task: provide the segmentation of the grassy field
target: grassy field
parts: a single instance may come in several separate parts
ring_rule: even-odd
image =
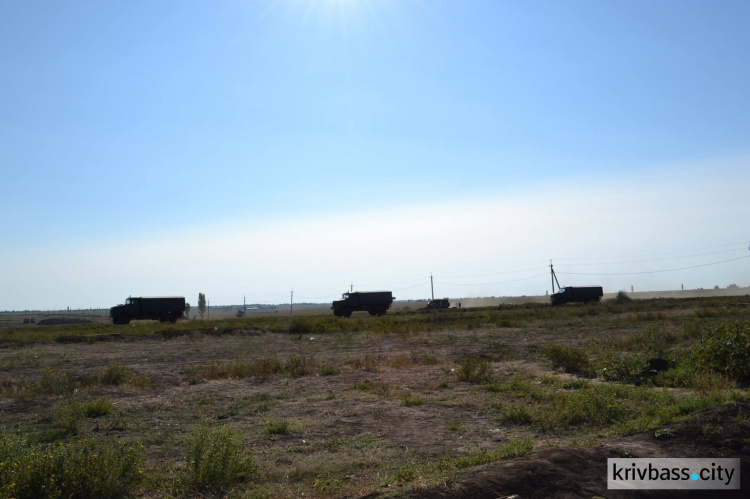
[[[33,325],[0,328],[0,497],[300,497],[337,497],[465,494],[473,478],[501,466],[528,466],[555,453],[617,449],[618,455],[647,455],[650,449],[706,415],[732,413],[731,424],[703,423],[693,439],[711,441],[729,425],[741,432],[731,448],[745,459],[750,443],[750,390],[750,298],[743,296],[707,298],[634,300],[624,296],[598,305],[553,307],[537,304],[436,311],[401,311],[380,318],[357,314],[349,320],[325,315],[253,317],[167,324],[145,321],[123,326],[101,323],[41,327]],[[514,492],[507,482],[496,490]]]

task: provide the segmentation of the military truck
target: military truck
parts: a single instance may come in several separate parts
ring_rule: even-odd
[[[450,309],[450,302],[448,298],[443,299],[436,299],[432,300],[426,305],[425,309]]]
[[[168,321],[173,323],[183,316],[185,309],[185,297],[128,297],[123,304],[110,308],[110,316],[115,324],[127,324],[132,320],[142,320],[146,319],[157,320],[164,322]]]
[[[555,306],[564,304],[577,302],[581,303],[598,302],[602,299],[603,294],[603,290],[601,286],[596,286],[578,287],[568,286],[563,288],[559,288],[558,291],[550,296],[552,305]]]
[[[333,301],[331,308],[335,316],[342,317],[350,317],[354,311],[367,311],[372,316],[380,316],[385,315],[395,298],[392,295],[392,291],[372,291],[370,292],[347,292],[343,294],[341,300]]]

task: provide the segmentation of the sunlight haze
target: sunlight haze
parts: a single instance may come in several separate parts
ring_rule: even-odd
[[[0,310],[111,307],[128,296],[182,295],[192,304],[200,291],[214,304],[287,303],[292,288],[300,302],[329,302],[347,290],[391,289],[399,300],[430,297],[429,273],[435,275],[435,295],[451,297],[543,295],[550,290],[549,265],[551,259],[563,284],[599,284],[608,292],[707,288],[750,285],[748,214],[750,210],[750,66],[744,63],[750,50],[750,4],[744,1],[578,2],[528,1],[260,0],[251,2],[6,2],[0,5],[0,163],[2,170],[0,209]]]

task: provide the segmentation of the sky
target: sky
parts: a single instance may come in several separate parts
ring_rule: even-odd
[[[563,285],[600,284],[606,292],[707,288],[750,285],[750,196],[750,30],[748,1],[594,1],[290,0],[218,1],[210,2],[1,2],[0,16],[0,310],[111,307],[129,296],[182,295],[195,304],[200,291],[214,304],[288,303],[293,289],[296,301],[327,302],[353,286],[354,290],[390,289],[400,299],[429,298],[432,272],[437,297],[538,295],[550,291],[550,259]]]

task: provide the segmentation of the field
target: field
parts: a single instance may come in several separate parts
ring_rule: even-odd
[[[280,314],[161,324],[144,320],[123,327],[105,323],[51,326],[28,325],[0,328],[0,497],[426,497],[628,497],[606,491],[607,457],[741,457],[743,490],[750,478],[750,296],[632,300],[623,294],[598,305],[553,307],[540,303],[432,311],[402,310],[381,318],[356,314],[350,320],[312,313],[291,319]]]

